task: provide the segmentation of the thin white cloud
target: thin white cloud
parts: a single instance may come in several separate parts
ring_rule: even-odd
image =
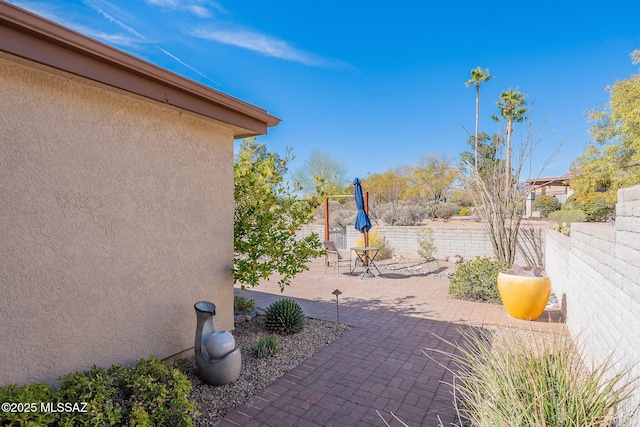
[[[25,1],[16,1],[12,3],[29,11],[80,33],[101,41],[107,44],[119,46],[135,46],[143,37],[135,31],[127,31],[131,34],[135,34],[135,38],[130,37],[120,34],[107,33],[99,30],[97,28],[78,23],[79,20],[70,20],[67,15],[59,13],[57,7],[48,3]],[[108,19],[112,22],[116,22],[113,17],[107,18],[104,13],[99,12],[103,17]],[[88,2],[86,4],[93,8]]]
[[[179,58],[167,51],[161,47],[156,45],[157,48],[165,54],[184,66],[188,68],[196,73],[201,76],[215,84],[215,85],[219,86],[221,85],[217,82],[213,80],[206,75],[190,65],[183,61]]]
[[[84,0],[84,3],[88,5],[100,14],[106,19],[115,24],[126,31],[142,40],[146,40],[146,38],[134,29],[107,13],[102,9],[90,0]]]
[[[136,38],[129,37],[124,35],[107,33],[96,30],[92,28],[81,26],[76,26],[75,30],[90,37],[101,41],[109,45],[116,46],[125,47],[123,46],[131,47],[140,46],[140,41]]]
[[[197,37],[217,42],[250,50],[264,55],[301,63],[306,65],[315,66],[326,66],[330,65],[328,61],[316,55],[297,49],[285,41],[260,33],[243,30],[213,30],[197,29],[191,34]]]
[[[214,1],[206,0],[194,0],[190,1],[170,0],[146,0],[147,4],[158,6],[163,8],[188,11],[201,18],[209,18],[215,15],[213,10],[224,13],[228,13],[222,5]]]
[[[193,13],[195,15],[202,18],[206,18],[211,17],[211,14],[209,10],[201,6],[195,5],[190,5],[192,6],[187,6],[186,9]]]

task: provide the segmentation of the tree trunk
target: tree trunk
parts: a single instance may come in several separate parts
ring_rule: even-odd
[[[510,195],[511,191],[511,145],[512,127],[512,123],[513,119],[509,116],[507,124],[506,152],[505,159],[505,189],[506,195]]]
[[[476,106],[475,129],[474,150],[475,156],[475,170],[478,171],[478,134],[479,112],[479,104],[480,88],[480,84],[476,82],[476,87],[477,91],[476,96]]]

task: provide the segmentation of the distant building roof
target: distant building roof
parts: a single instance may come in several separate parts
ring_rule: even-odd
[[[234,138],[238,138],[266,134],[268,128],[279,124],[280,119],[269,114],[265,110],[183,77],[36,15],[4,1],[0,1],[0,50],[33,61],[148,98],[224,122],[232,126],[234,130]]]
[[[569,174],[565,174],[558,177],[546,177],[531,179],[524,181],[531,186],[540,187],[538,186],[553,185],[563,185],[567,186],[570,184],[567,182],[573,178],[573,176]]]

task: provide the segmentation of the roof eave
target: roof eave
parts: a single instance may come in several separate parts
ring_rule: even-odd
[[[280,119],[271,115],[265,110],[188,79],[114,48],[5,2],[0,2],[0,50],[95,81],[170,105],[212,118],[230,125],[234,128],[234,138],[262,135],[267,133],[268,128],[280,124]]]

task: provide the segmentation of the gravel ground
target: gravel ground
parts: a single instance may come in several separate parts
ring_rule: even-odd
[[[451,276],[456,270],[457,264],[451,263],[446,261],[440,260],[425,261],[420,259],[412,259],[397,256],[383,260],[376,260],[376,264],[382,272],[389,271],[398,274],[407,276],[418,275],[424,276],[447,277]]]
[[[349,331],[351,327],[320,320],[307,318],[307,324],[304,330],[292,335],[280,335],[282,350],[275,355],[260,359],[256,358],[253,348],[257,338],[269,335],[264,326],[264,317],[257,316],[253,321],[237,325],[233,333],[237,345],[241,348],[242,358],[242,369],[239,379],[234,383],[222,386],[211,386],[203,383],[198,377],[194,357],[187,358],[187,375],[193,386],[190,398],[196,403],[198,413],[194,420],[195,426],[213,426],[230,411],[244,402],[321,349]]]

